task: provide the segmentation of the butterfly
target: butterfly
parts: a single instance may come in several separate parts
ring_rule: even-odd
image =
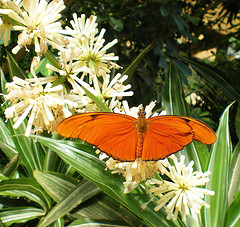
[[[108,155],[117,160],[124,161],[132,161],[139,159],[146,161],[163,159],[168,156],[181,150],[188,144],[195,140],[205,144],[213,144],[216,140],[216,134],[208,125],[198,120],[189,117],[173,115],[156,116],[151,118],[146,118],[145,110],[139,109],[138,118],[123,114],[100,112],[93,112],[74,115],[62,121],[57,127],[57,131],[61,136],[69,138],[77,138],[87,142],[95,146]]]

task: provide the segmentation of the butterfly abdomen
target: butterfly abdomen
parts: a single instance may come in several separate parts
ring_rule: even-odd
[[[147,131],[148,127],[148,122],[145,117],[139,117],[136,122],[137,139],[136,157],[137,158],[141,158],[143,149],[143,145],[145,133]]]

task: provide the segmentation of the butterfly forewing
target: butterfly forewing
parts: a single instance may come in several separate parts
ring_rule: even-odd
[[[191,132],[191,128],[186,124],[184,120],[181,120],[177,118],[168,118],[164,116],[159,116],[161,117],[156,117],[148,119],[149,121],[148,125],[148,129],[145,135],[143,148],[142,159],[145,160],[156,160],[163,159],[171,154],[183,149],[183,147],[192,142],[193,138],[193,134]]]
[[[57,130],[59,134],[65,137],[72,138],[78,138],[89,143],[94,145],[104,152],[116,159],[123,161],[133,161],[136,159],[135,155],[137,140],[137,133],[135,129],[135,123],[136,119],[127,115],[120,114],[106,113],[86,113],[73,116],[64,120],[58,125]]]

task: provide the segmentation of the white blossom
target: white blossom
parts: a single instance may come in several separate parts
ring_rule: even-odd
[[[18,45],[11,50],[15,55],[22,47],[26,47],[32,43],[34,44],[35,48],[35,52],[39,55],[46,52],[48,48],[47,44],[49,40],[53,40],[60,36],[59,31],[61,28],[61,23],[57,21],[60,19],[61,15],[60,13],[65,7],[63,0],[56,1],[52,1],[49,3],[45,0],[22,0],[22,7],[17,5],[12,2],[8,4],[11,10],[8,14],[9,17],[21,24],[13,26],[14,30],[22,31],[18,37]]]
[[[156,196],[160,196],[160,198],[157,202],[157,205],[154,210],[157,211],[166,206],[165,210],[168,214],[167,219],[173,218],[173,220],[176,220],[179,213],[181,213],[183,222],[186,222],[186,216],[190,214],[195,218],[200,212],[201,207],[204,206],[207,208],[211,207],[204,201],[204,195],[214,195],[214,192],[204,188],[202,188],[209,180],[210,171],[203,173],[199,171],[193,171],[194,162],[192,160],[186,167],[184,163],[185,156],[181,156],[179,163],[175,155],[171,155],[170,157],[173,161],[174,165],[173,166],[169,164],[168,167],[162,170],[162,174],[166,175],[170,180],[163,180],[151,179],[151,183],[155,186],[149,190]]]
[[[75,13],[73,16],[74,20],[70,22],[73,28],[67,27],[66,26],[65,30],[61,30],[62,34],[68,35],[68,44],[65,48],[55,43],[51,44],[60,51],[60,59],[63,51],[65,55],[74,59],[73,66],[81,70],[83,74],[95,74],[99,76],[104,76],[109,73],[111,68],[121,68],[114,62],[120,58],[113,53],[107,53],[107,50],[117,43],[117,40],[115,39],[104,46],[105,40],[103,37],[106,30],[103,28],[98,35],[97,25],[95,16],[85,19],[85,15],[83,14],[78,19]]]
[[[65,107],[67,103],[69,107],[77,107],[77,103],[73,101],[67,100],[63,98],[63,85],[54,86],[53,88],[51,83],[48,83],[44,86],[36,77],[34,82],[30,82],[26,80],[21,79],[15,76],[12,83],[6,83],[7,93],[9,94],[4,95],[4,99],[11,101],[11,106],[5,109],[5,114],[6,118],[13,118],[14,123],[13,128],[17,129],[27,116],[28,117],[28,121],[26,130],[25,135],[28,136],[32,133],[40,133],[44,130],[55,132],[57,124],[67,117],[71,116],[73,114]]]

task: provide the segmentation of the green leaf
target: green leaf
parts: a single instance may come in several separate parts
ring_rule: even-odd
[[[18,178],[18,179],[14,179],[4,180],[0,182],[0,192],[11,191],[12,191],[17,194],[16,195],[20,196],[24,196],[29,199],[37,203],[43,207],[45,211],[49,209],[51,206],[51,199],[48,195],[33,178]]]
[[[204,173],[207,169],[209,153],[209,150],[206,144],[203,144],[197,141],[193,141],[194,146],[196,150],[202,170]]]
[[[240,102],[238,102],[237,109],[237,111],[235,121],[236,133],[239,140],[240,140]]]
[[[44,219],[40,222],[39,227],[42,227],[47,226],[57,219],[62,217],[73,209],[79,204],[85,201],[100,192],[100,191],[92,182],[88,181],[85,182],[80,184],[80,185],[75,186],[67,195],[66,194],[62,201],[59,202],[47,215]]]
[[[48,50],[44,53],[44,55],[49,62],[55,67],[56,67],[56,68],[61,70],[61,65],[60,67],[59,62],[53,54]]]
[[[61,218],[57,220],[50,224],[48,227],[64,227],[65,226],[64,223],[65,223],[64,218]]]
[[[228,195],[228,203],[230,204],[232,202],[235,195],[240,189],[240,153],[240,143],[239,141],[235,148],[231,159],[230,172],[230,179]]]
[[[63,84],[67,81],[67,77],[65,76],[60,76],[59,78],[55,78],[57,79],[53,82],[52,87],[59,86],[57,85]]]
[[[61,178],[60,176],[55,176],[50,174],[35,170],[34,173],[34,177],[37,181],[49,195],[50,196],[55,200],[53,201],[60,202],[66,195],[67,194],[76,187],[76,184],[73,184],[73,183]]]
[[[59,161],[60,159],[55,152],[54,152],[49,149],[48,149],[47,153],[45,157],[43,170],[48,171],[56,171],[58,164],[59,166]]]
[[[111,112],[109,108],[105,102],[104,101],[102,97],[100,97],[96,96],[89,91],[87,87],[81,86],[81,87],[85,92],[88,97],[94,101],[101,110],[101,111],[106,112]]]
[[[157,226],[178,226],[178,222],[173,222],[172,220],[168,221],[165,219],[166,215],[162,209],[157,213],[153,210],[154,206],[151,202],[143,212],[140,207],[150,199],[144,190],[135,189],[136,193],[124,194],[123,184],[123,178],[120,176],[111,174],[110,171],[106,171],[104,163],[94,156],[86,152],[79,148],[69,146],[67,141],[58,141],[48,138],[41,137],[39,136],[35,136],[38,140],[46,146],[53,150],[66,162],[71,165],[85,178],[93,182],[107,194],[126,207],[143,220],[150,225]]]
[[[5,87],[6,81],[7,83],[5,76],[1,67],[0,68],[1,85],[1,89],[0,92],[3,94],[7,94],[7,89]]]
[[[225,76],[226,77],[223,72],[222,72],[216,68],[202,62],[195,60],[196,59],[191,59],[180,54],[177,54],[177,57],[181,60],[191,65],[196,71],[198,73],[208,82],[209,82],[214,85],[216,85],[221,88],[224,93],[230,98],[233,100],[237,100],[240,98],[240,94],[225,80]]]
[[[163,17],[167,17],[169,14],[168,10],[166,8],[166,4],[160,4],[160,12]]]
[[[24,135],[26,128],[26,121],[25,121],[16,129],[13,128],[14,123],[12,119],[9,119],[7,123],[8,123],[8,128],[12,137],[13,143],[14,141],[16,151],[19,153],[21,161],[22,164],[26,167],[27,175],[32,176],[32,172],[36,169],[42,169],[43,167],[45,152],[43,148],[35,141],[34,140],[24,136]]]
[[[210,177],[210,181],[206,184],[206,188],[215,192],[215,195],[206,197],[206,202],[210,205],[210,209],[205,209],[205,226],[218,227],[223,225],[224,218],[226,211],[228,203],[228,194],[229,170],[230,166],[231,154],[232,150],[228,124],[229,120],[229,109],[231,105],[229,105],[224,111],[220,120],[219,126],[217,130],[217,142],[213,145],[209,162],[208,169],[211,173]]]
[[[14,207],[16,208],[12,208],[2,209],[0,212],[0,218],[2,222],[3,222],[5,226],[9,226],[14,223],[24,223],[28,221],[42,216],[46,214],[45,213],[44,210],[38,208],[32,207]]]
[[[17,153],[18,155],[18,151],[13,147],[12,146],[7,144],[3,142],[0,142],[0,148],[9,159],[12,159]]]
[[[184,17],[186,17],[186,19],[188,19],[192,24],[197,26],[199,22],[199,19],[195,17],[193,16],[195,15],[191,16],[190,14],[186,13],[185,12]]]
[[[125,223],[129,226],[145,226],[144,222],[143,222],[131,212],[124,207],[113,199],[105,194],[101,193],[87,201],[89,202],[80,205],[75,209],[75,213],[71,214],[71,216],[75,219],[81,219],[84,217],[86,217],[93,220],[109,220],[117,222]]]
[[[149,44],[146,48],[142,50],[140,54],[131,62],[129,66],[123,70],[122,75],[128,75],[128,79],[124,82],[124,84],[128,84],[131,79],[132,76],[134,72],[140,61],[146,53],[147,53],[154,47],[154,43],[150,43],[152,44]]]
[[[38,68],[35,67],[34,70],[35,68],[35,73],[36,75],[40,73],[44,76],[47,77],[52,76],[53,72],[52,70],[47,68],[46,65],[48,62],[50,65],[50,62],[45,58],[41,60],[38,66]],[[33,78],[33,76],[31,72],[29,72],[27,76],[29,78]]]
[[[74,221],[68,226],[78,226],[76,227],[85,226],[89,226],[106,227],[106,226],[113,227],[126,227],[130,225],[127,225],[127,224],[115,221],[105,220],[96,220],[87,218],[83,218],[79,220]],[[146,226],[145,224],[143,227]]]
[[[70,191],[74,190],[79,183],[78,181],[73,178],[63,174],[57,173],[44,173],[40,171],[34,171],[34,176],[35,178],[38,182],[44,189],[56,202],[60,202],[66,195],[70,193]],[[90,186],[94,192],[95,194],[98,190],[98,192],[102,192],[101,191],[97,186],[92,183],[89,184],[89,189],[88,193],[90,193]]]
[[[121,32],[123,30],[124,26],[123,22],[122,21],[122,20],[115,18],[110,16],[109,18],[109,22],[113,29],[119,32]]]
[[[173,14],[172,17],[176,25],[180,31],[185,31],[183,30],[188,29],[188,24],[181,18],[182,17],[176,14]]]
[[[4,21],[5,20],[10,24],[13,26],[19,26],[17,25],[22,26],[22,23],[19,21],[15,20],[12,18],[8,16],[8,12],[7,15],[5,11],[5,13],[1,12],[0,14],[3,19],[4,17]],[[11,30],[13,30],[12,28]]]
[[[240,193],[238,193],[238,194],[231,204],[227,211],[225,219],[225,223],[224,226],[227,226],[236,227],[240,226],[240,208],[239,210],[240,206]]]
[[[14,147],[15,145],[11,136],[10,130],[8,129],[7,124],[2,120],[4,119],[0,118],[0,141],[6,144],[10,144],[9,145]]]
[[[170,63],[168,72],[163,89],[162,99],[162,103],[163,107],[167,112],[167,114],[172,115],[186,115],[188,114],[188,110],[187,103],[186,103],[181,80],[181,76],[180,72],[173,61],[170,62]]]
[[[42,75],[47,77],[52,75],[53,73],[53,71],[52,70],[47,68],[46,65],[47,63],[51,63],[45,58],[41,60],[39,64],[39,66],[37,70],[40,72],[41,72]]]
[[[19,155],[17,154],[15,154],[13,158],[10,161],[5,167],[3,172],[3,176],[4,175],[8,177],[10,177],[14,174],[18,167],[20,162]]]
[[[171,61],[169,66],[169,70],[167,75],[163,89],[162,98],[162,103],[163,107],[167,112],[167,114],[174,115],[187,115],[188,113],[188,106],[186,102],[181,79],[181,74],[176,65],[173,61]],[[194,170],[201,170],[201,166],[200,163],[195,146],[193,145],[195,144],[190,144],[187,146],[181,151],[178,153],[184,154],[186,158],[185,162],[188,163],[192,160],[195,162],[194,167],[193,165]]]
[[[19,66],[18,64],[11,54],[6,50],[7,54],[7,59],[9,70],[10,77],[12,80],[14,76],[16,76],[22,79],[26,79],[26,75],[25,74]]]

